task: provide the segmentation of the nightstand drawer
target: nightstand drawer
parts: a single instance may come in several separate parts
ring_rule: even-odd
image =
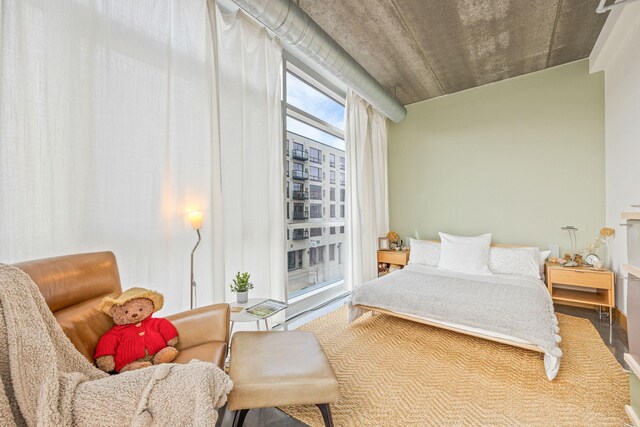
[[[585,270],[575,269],[564,269],[554,268],[549,270],[549,281],[554,284],[562,284],[601,289],[611,289],[612,282],[610,273],[603,273]]]
[[[378,263],[385,263],[403,266],[407,265],[409,257],[409,251],[384,251],[380,250],[377,254],[377,259]]]

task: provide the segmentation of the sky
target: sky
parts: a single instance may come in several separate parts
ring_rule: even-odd
[[[323,131],[298,120],[287,115],[287,130],[297,134],[340,150],[345,151],[345,144],[343,140]]]
[[[288,103],[319,118],[324,121],[340,129],[344,130],[344,106],[299,79],[290,73],[287,73],[287,99]]]

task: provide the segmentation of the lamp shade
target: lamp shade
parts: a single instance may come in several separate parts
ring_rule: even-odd
[[[200,211],[195,211],[188,213],[188,218],[189,222],[194,230],[198,230],[202,227],[203,219],[203,213]]]

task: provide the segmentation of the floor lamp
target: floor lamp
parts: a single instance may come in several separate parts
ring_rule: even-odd
[[[190,273],[190,308],[194,309],[197,303],[196,286],[196,282],[194,276],[194,254],[201,240],[200,230],[202,226],[203,218],[203,213],[200,211],[195,211],[188,214],[188,219],[192,227],[197,233],[198,238],[196,243],[191,252]]]

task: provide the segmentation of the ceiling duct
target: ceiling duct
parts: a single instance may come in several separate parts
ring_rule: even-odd
[[[314,62],[325,69],[360,95],[394,122],[400,122],[405,119],[407,113],[405,107],[394,97],[387,93],[383,87],[292,0],[232,0],[240,7],[280,37],[284,45],[291,45]]]

